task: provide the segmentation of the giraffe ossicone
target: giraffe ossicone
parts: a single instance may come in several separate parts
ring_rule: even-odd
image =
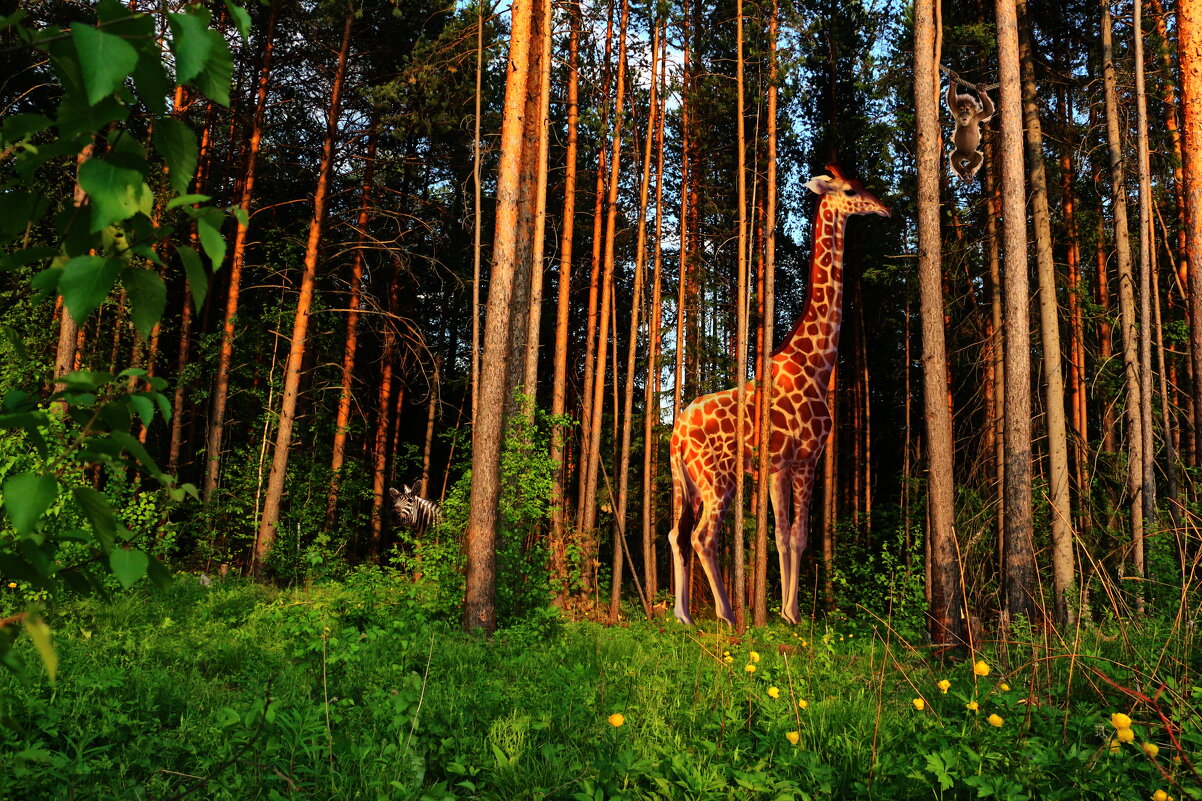
[[[804,185],[821,197],[814,222],[808,298],[799,322],[770,360],[772,377],[769,488],[774,515],[782,581],[782,614],[790,623],[800,622],[797,587],[800,558],[807,542],[809,511],[818,460],[832,428],[826,397],[837,354],[842,311],[844,231],[849,216],[871,214],[892,216],[878,198],[834,165],[827,165],[831,176],[819,175]],[[677,417],[669,446],[674,495],[674,527],[669,535],[675,590],[675,616],[684,624],[693,624],[688,608],[690,573],[687,547],[692,546],[710,583],[718,618],[736,624],[717,558],[721,525],[743,472],[751,472],[758,433],[755,426],[756,388],[753,382],[748,385],[742,418],[745,445],[743,455],[736,454],[736,426],[740,418],[735,388],[699,397]]]

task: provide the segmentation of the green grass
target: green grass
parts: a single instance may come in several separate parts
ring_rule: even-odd
[[[610,628],[538,614],[486,641],[424,615],[407,579],[365,570],[341,582],[282,592],[236,580],[203,587],[193,576],[180,576],[169,590],[74,602],[51,615],[60,660],[57,683],[0,676],[0,799],[276,799],[608,798],[1149,799],[1158,788],[1177,798],[1202,798],[1202,787],[1190,766],[1202,748],[1195,675],[1200,659],[1179,630],[1153,622],[1111,639],[1089,631],[1072,647],[1034,637],[976,655],[991,665],[989,676],[974,676],[972,661],[943,663],[902,641],[883,621],[814,622],[795,629],[777,624],[735,639],[712,623],[693,631],[666,619]],[[1111,752],[1111,713],[1130,713],[1136,740]],[[1149,741],[1160,749],[1153,760],[1139,746]]]

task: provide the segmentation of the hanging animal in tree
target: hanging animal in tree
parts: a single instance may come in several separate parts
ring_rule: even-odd
[[[958,91],[959,77],[953,72],[946,70],[950,77],[946,97],[947,105],[954,118],[955,128],[952,138],[953,149],[950,155],[950,169],[965,182],[971,182],[985,159],[980,151],[981,135],[981,126],[990,120],[995,112],[995,108],[986,88],[970,86],[975,95]]]
[[[833,426],[827,404],[828,386],[836,360],[842,311],[844,229],[849,216],[868,214],[890,217],[890,211],[856,179],[846,177],[836,165],[827,166],[831,176],[816,176],[805,185],[821,197],[814,224],[808,299],[801,319],[771,360],[774,389],[771,406],[769,487],[775,519],[782,583],[782,614],[792,623],[800,622],[797,588],[800,558],[807,542],[810,499],[813,493],[817,462]],[[735,622],[717,559],[720,527],[743,472],[751,472],[757,436],[755,386],[748,388],[743,415],[746,445],[743,454],[736,454],[737,388],[700,397],[687,407],[676,421],[670,443],[670,460],[674,492],[674,526],[669,536],[675,587],[675,616],[684,624],[692,624],[689,608],[690,567],[686,549],[691,544],[710,583],[718,617],[733,626]]]

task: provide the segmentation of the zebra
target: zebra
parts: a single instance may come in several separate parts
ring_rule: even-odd
[[[441,508],[438,503],[418,496],[412,487],[405,484],[400,492],[394,488],[388,488],[393,504],[393,509],[401,526],[410,530],[419,537],[432,526],[437,525],[441,518]]]

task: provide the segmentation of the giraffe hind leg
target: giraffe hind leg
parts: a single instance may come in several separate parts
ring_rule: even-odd
[[[713,504],[707,503],[703,511],[701,523],[697,528],[692,539],[693,546],[709,581],[712,595],[714,599],[716,616],[732,626],[736,625],[732,608],[724,586],[721,570],[717,557],[717,548],[718,534],[727,503],[720,500]]]
[[[697,517],[695,502],[681,463],[677,454],[673,454],[671,463],[674,492],[674,509],[676,513],[674,525],[669,535],[669,542],[671,550],[675,597],[674,615],[681,623],[692,625],[693,621],[689,612],[690,562],[687,549],[696,525]]]

